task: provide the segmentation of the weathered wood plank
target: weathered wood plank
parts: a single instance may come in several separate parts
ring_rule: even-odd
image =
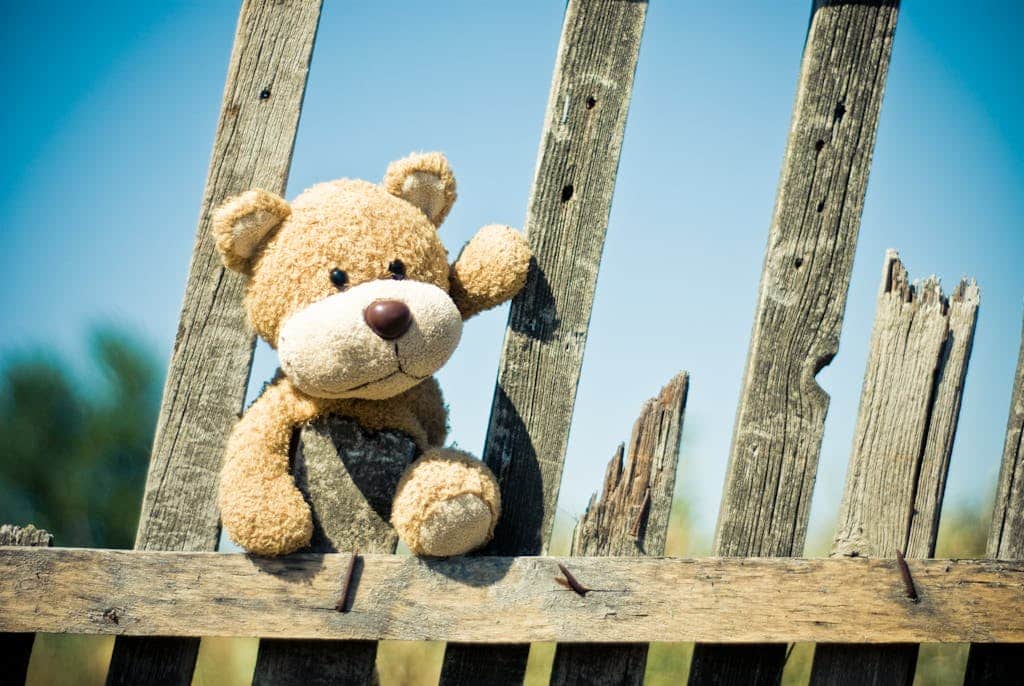
[[[524,229],[536,258],[525,288],[512,303],[483,457],[499,479],[504,510],[489,552],[493,554],[538,554],[544,550],[550,537],[583,355],[647,7],[646,0],[568,0]],[[521,683],[529,647],[510,645],[500,657],[493,648],[483,651],[449,645],[440,680],[446,686],[477,683],[483,673],[493,686]]]
[[[896,560],[861,558],[803,559],[783,558],[713,558],[692,560],[645,557],[465,557],[430,561],[409,556],[365,555],[349,613],[334,610],[350,561],[350,554],[299,554],[269,560],[234,554],[65,549],[0,548],[0,632],[26,631],[144,635],[206,635],[373,640],[444,640],[489,643],[574,640],[603,643],[701,640],[717,642],[1008,642],[1024,640],[1024,561],[962,560],[910,560],[909,565],[921,602],[907,600]],[[556,583],[561,562],[591,591],[584,598]],[[37,603],[40,594],[60,598],[60,603]]]
[[[934,553],[943,496],[977,316],[980,295],[976,284],[962,280],[947,301],[934,277],[913,286],[895,250],[886,254],[852,451],[833,550],[834,556],[893,557],[898,550],[910,557],[931,557]],[[906,684],[912,682],[919,648],[916,644],[883,646],[821,645],[815,651],[811,684],[861,684],[869,674],[873,684]]]
[[[815,0],[803,54],[794,110],[770,232],[714,545],[715,554],[731,556],[787,556],[803,550],[828,400],[814,377],[836,354],[898,11],[898,0]],[[743,684],[773,684],[778,681],[785,659],[784,648],[723,648],[696,646],[690,673],[690,683]]]
[[[254,339],[241,306],[243,279],[223,268],[210,235],[211,210],[227,196],[255,187],[281,193],[285,190],[322,0],[244,0],[241,10],[200,215],[177,335],[164,389],[135,546],[141,550],[215,550],[220,535],[216,502],[217,475],[227,434],[241,410],[249,375]],[[190,683],[198,645],[197,641],[159,640],[117,641],[108,675],[108,683]]]
[[[1002,460],[986,554],[991,558],[1024,560],[1024,329],[1022,337],[1013,387]],[[1024,644],[997,645],[971,645],[965,679],[966,686],[1000,683],[1011,683],[1024,673]]]
[[[593,498],[573,534],[572,556],[660,556],[664,554],[676,476],[680,437],[689,381],[688,375],[683,372],[673,378],[656,397],[645,402],[634,425],[625,462],[622,445],[608,465],[601,499]],[[554,685],[587,684],[643,684],[649,644],[635,643],[608,646],[578,643],[562,643],[557,646],[550,683]]]
[[[292,460],[292,472],[314,513],[314,534],[311,550],[322,553],[357,550],[366,553],[394,553],[399,538],[389,523],[391,505],[397,483],[404,470],[418,456],[418,450],[411,438],[396,432],[365,432],[351,419],[324,416],[303,429]],[[374,642],[362,640],[341,642],[319,640],[267,639],[260,642],[253,682],[258,686],[303,686],[351,684],[355,686],[372,682],[378,645]]]
[[[22,632],[18,633],[0,633],[0,681],[11,684],[23,684],[26,678],[35,636],[34,632]],[[21,527],[7,524],[0,526],[0,546],[50,547],[53,539],[51,534],[32,525]],[[53,601],[44,596],[35,595],[37,602]]]

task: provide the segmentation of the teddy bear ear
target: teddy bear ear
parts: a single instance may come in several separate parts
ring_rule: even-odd
[[[241,273],[249,273],[252,258],[263,240],[285,219],[291,214],[291,207],[285,200],[273,193],[259,189],[248,191],[228,199],[213,212],[213,234],[218,251],[225,266]]]
[[[445,156],[437,151],[428,153],[416,153],[390,164],[383,180],[384,188],[390,193],[409,202],[424,212],[435,226],[439,226],[445,219],[456,199],[456,186],[454,177]]]

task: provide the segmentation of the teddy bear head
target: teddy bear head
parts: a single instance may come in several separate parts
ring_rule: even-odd
[[[250,190],[223,203],[213,215],[213,234],[224,265],[248,276],[243,302],[253,329],[278,351],[282,371],[300,391],[315,397],[381,399],[400,394],[435,373],[448,359],[459,343],[465,313],[453,299],[447,252],[437,231],[456,199],[455,181],[445,157],[438,153],[417,154],[390,164],[382,184],[345,179],[315,185],[290,202],[264,190]]]

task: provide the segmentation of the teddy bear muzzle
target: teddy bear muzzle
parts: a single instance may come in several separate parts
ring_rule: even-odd
[[[462,316],[447,292],[431,284],[409,280],[376,280],[352,287],[304,307],[287,318],[281,328],[277,346],[281,368],[299,390],[316,397],[339,398],[385,399],[404,392],[435,373],[449,358],[459,343],[462,329]]]

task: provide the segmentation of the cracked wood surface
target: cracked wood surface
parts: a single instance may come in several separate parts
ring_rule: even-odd
[[[990,558],[1024,560],[1024,330],[1011,395],[1004,447],[986,555]],[[1024,671],[1024,643],[999,645],[971,645],[965,679],[967,686],[1001,683],[1014,683]]]
[[[0,633],[0,675],[11,684],[24,684],[27,674],[35,636],[32,631],[31,632]],[[52,545],[53,536],[44,530],[38,529],[32,525],[21,527],[5,524],[0,527],[0,547],[9,546],[48,547]],[[37,602],[52,602],[52,598],[36,595]]]
[[[909,566],[920,597],[918,604],[907,599],[896,560],[861,558],[805,559],[783,558],[729,558],[681,559],[637,557],[478,557],[428,561],[409,556],[365,555],[347,614],[334,609],[349,565],[350,554],[298,554],[270,560],[238,554],[27,548],[0,548],[0,631],[203,636],[247,636],[371,640],[450,640],[489,643],[577,640],[602,643],[667,641],[900,642],[1023,641],[1024,621],[1019,608],[1024,594],[1024,561],[960,560],[909,560]],[[558,584],[560,562],[590,591],[584,598]],[[38,603],[42,596],[61,598],[60,603]],[[481,673],[477,683],[490,681]]]
[[[551,531],[597,279],[647,7],[645,0],[570,0],[567,4],[524,229],[535,256],[526,286],[512,303],[483,456],[500,480],[503,510],[494,539],[486,552],[493,554],[539,554],[546,548]],[[484,673],[492,686],[522,683],[529,647],[522,645],[482,650],[470,646],[448,645],[440,682],[445,686],[477,683]]]
[[[770,231],[714,544],[715,554],[727,556],[788,556],[803,551],[828,401],[814,377],[836,354],[898,12],[898,0],[816,0],[812,7],[788,141]],[[734,648],[700,645],[695,648],[690,674],[691,684],[776,684],[785,662],[785,649],[777,646]]]
[[[219,536],[219,519],[215,501],[219,469],[227,435],[242,409],[255,341],[241,305],[243,277],[223,268],[209,233],[212,210],[227,197],[254,187],[284,194],[322,0],[245,0],[240,12],[188,276],[178,331],[167,376],[152,452],[135,547],[141,550],[215,550]],[[199,641],[173,638],[153,638],[116,642],[107,681],[111,684],[149,682],[190,684]]]
[[[979,305],[979,289],[973,281],[962,280],[947,300],[934,276],[914,285],[895,251],[889,250],[885,258],[855,434],[832,555],[856,557],[893,557],[898,550],[910,558],[930,558],[934,553],[942,502]],[[912,682],[919,648],[916,644],[895,646],[823,645],[816,647],[811,684],[903,684]]]
[[[601,498],[593,495],[586,511],[574,530],[571,554],[576,556],[660,556],[664,554],[676,476],[680,437],[689,381],[688,375],[683,371],[668,382],[658,396],[645,402],[633,427],[627,456],[621,444],[607,469]],[[617,684],[643,684],[649,644],[598,645],[579,643],[559,643],[556,649],[550,683],[554,685],[591,684],[595,686]]]

